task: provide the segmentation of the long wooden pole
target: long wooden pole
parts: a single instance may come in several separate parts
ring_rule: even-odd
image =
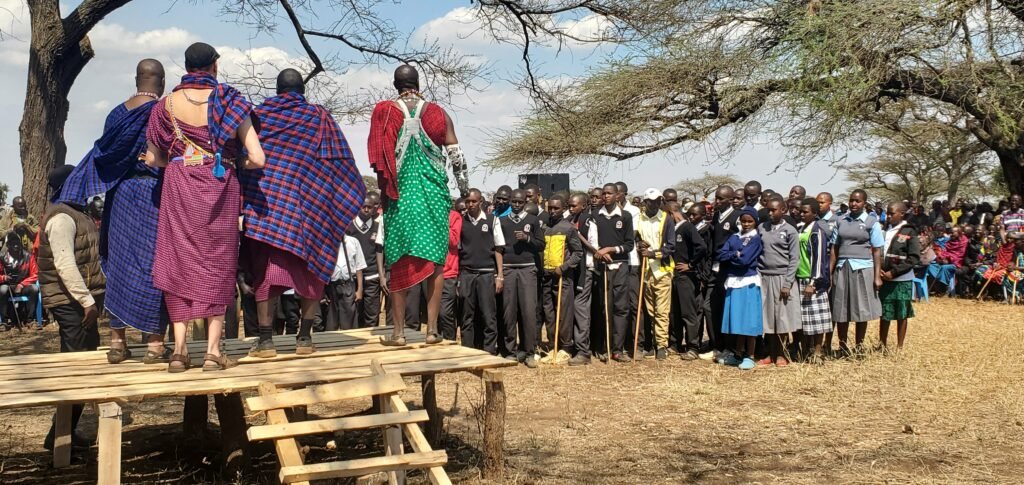
[[[634,364],[637,360],[637,356],[640,328],[641,316],[643,312],[642,306],[645,281],[645,277],[648,258],[641,256],[640,279],[638,296],[637,311],[635,321],[634,341],[633,354]]]
[[[557,359],[559,334],[560,328],[561,305],[563,276],[559,274],[558,283],[557,299],[556,308],[556,318],[554,339],[552,357],[552,363],[556,363]]]
[[[608,268],[606,263],[604,270],[604,289],[603,293],[606,334],[606,358],[610,360],[611,359],[610,344],[611,335],[610,330],[610,317],[608,309]]]
[[[986,281],[984,285],[983,285],[976,298],[976,300],[981,301],[983,295],[988,286],[991,282],[991,278],[986,278]]]

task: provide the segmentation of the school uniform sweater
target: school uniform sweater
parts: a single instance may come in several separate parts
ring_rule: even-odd
[[[708,252],[708,248],[705,240],[696,227],[690,221],[684,221],[676,226],[673,257],[676,264],[685,263],[690,266],[690,271],[700,273]]]
[[[726,242],[718,253],[717,258],[721,263],[720,272],[728,277],[747,277],[757,275],[758,259],[762,250],[762,242],[755,229],[745,234],[733,234]]]
[[[525,267],[536,266],[545,246],[543,229],[537,216],[523,211],[517,214],[513,212],[506,216],[499,219],[500,226],[506,243],[506,247],[503,253],[503,265],[507,267]],[[516,231],[525,232],[528,238],[524,241],[520,241],[515,238]]]
[[[794,283],[800,256],[799,249],[799,234],[795,228],[784,220],[777,224],[773,224],[770,220],[758,226],[758,233],[762,242],[762,251],[759,262],[759,272],[764,275],[777,275],[785,276],[784,287],[790,287]]]
[[[731,206],[724,211],[716,212],[712,221],[712,240],[713,242],[712,253],[717,255],[728,239],[739,231],[739,218],[740,212]]]
[[[482,271],[494,271],[496,267],[494,252],[504,252],[504,238],[497,217],[480,212],[482,217],[475,218],[467,214],[463,217],[462,231],[460,236],[459,253],[460,265],[462,269]]]
[[[830,275],[829,268],[830,264],[828,231],[821,221],[814,221],[813,223],[801,229],[801,238],[806,235],[806,246],[801,242],[801,253],[797,273],[797,279],[811,279],[817,292],[828,291],[830,284]]]
[[[617,251],[610,256],[614,263],[629,262],[629,253],[634,249],[635,234],[631,215],[617,207],[609,214],[605,207],[601,207],[597,214],[592,221],[592,229],[597,231],[598,249],[609,247],[615,247]]]
[[[360,216],[356,216],[345,232],[346,236],[350,236],[358,242],[367,266],[363,271],[364,280],[371,279],[379,277],[376,262],[376,253],[378,249],[376,242],[376,237],[379,230],[379,222],[374,219],[364,222]]]

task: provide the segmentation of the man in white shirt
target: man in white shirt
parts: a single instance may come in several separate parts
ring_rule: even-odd
[[[638,311],[639,298],[640,268],[640,261],[636,246],[629,254],[629,267],[627,285],[628,293],[624,295],[614,296],[617,298],[628,298],[628,306],[629,310],[628,317],[628,322],[634,322]],[[623,211],[629,213],[635,226],[640,217],[641,209],[629,201],[627,184],[621,181],[614,183],[618,192],[618,199]],[[630,344],[632,341],[632,332],[628,337]],[[645,335],[641,335],[642,340]]]
[[[325,292],[329,302],[326,319],[326,329],[330,331],[339,329],[346,330],[359,327],[357,308],[357,302],[361,300],[363,291],[362,271],[367,267],[359,241],[354,237],[346,235],[343,242],[339,247],[337,260],[333,274]]]

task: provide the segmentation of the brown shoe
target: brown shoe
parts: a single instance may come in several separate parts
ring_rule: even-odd
[[[425,340],[426,344],[430,345],[442,343],[444,340],[439,334],[435,333],[427,333]]]
[[[393,335],[389,336],[380,336],[380,343],[385,346],[389,346],[398,347],[407,345],[407,342],[405,336],[396,336]]]
[[[204,357],[204,363],[202,367],[202,371],[215,371],[224,370],[235,366],[237,364],[225,355],[206,354]]]
[[[168,373],[179,373],[184,372],[190,368],[191,364],[190,357],[186,354],[173,354],[170,358],[168,366]]]

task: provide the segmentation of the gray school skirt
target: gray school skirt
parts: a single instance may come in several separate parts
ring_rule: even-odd
[[[800,292],[795,282],[790,289],[790,295],[787,301],[783,302],[780,298],[785,279],[785,275],[767,275],[761,274],[761,280],[763,333],[768,334],[788,334],[802,329],[801,319]]]
[[[881,315],[881,304],[874,286],[874,277],[872,267],[854,271],[850,269],[850,265],[848,261],[833,273],[832,306],[832,317],[835,322],[864,322],[878,319]]]

